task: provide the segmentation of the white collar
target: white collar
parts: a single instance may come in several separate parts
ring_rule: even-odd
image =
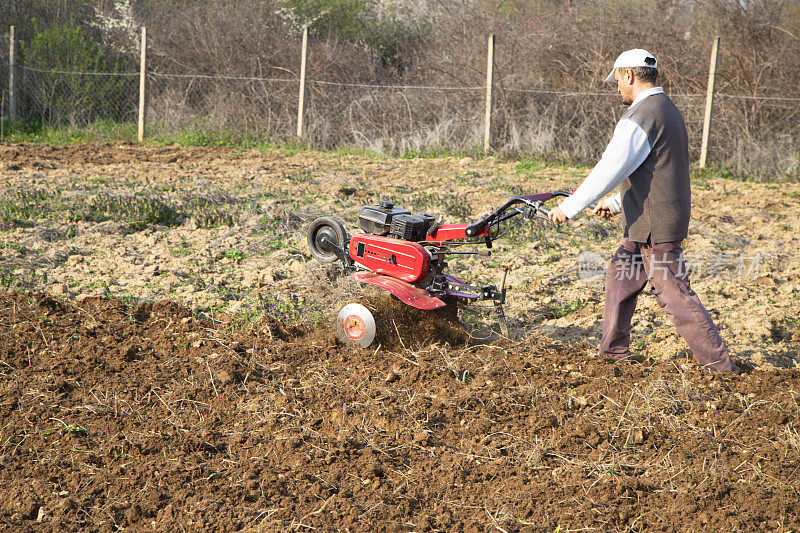
[[[634,106],[645,98],[652,95],[659,94],[663,94],[664,92],[662,87],[652,87],[654,88],[647,89],[641,92],[635,99],[630,106],[632,107]]]

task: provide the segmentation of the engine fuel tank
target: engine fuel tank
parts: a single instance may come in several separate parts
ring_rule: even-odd
[[[426,277],[430,268],[431,256],[427,249],[416,243],[393,238],[366,234],[357,234],[350,241],[348,252],[351,259],[355,262],[377,273],[386,275],[410,283],[418,281]]]

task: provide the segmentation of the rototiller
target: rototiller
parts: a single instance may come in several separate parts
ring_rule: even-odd
[[[314,220],[308,229],[307,238],[310,251],[317,260],[326,263],[339,262],[340,267],[357,281],[384,289],[406,304],[422,310],[434,310],[450,304],[480,300],[492,300],[497,308],[503,330],[507,333],[502,307],[506,299],[505,272],[499,289],[496,285],[472,286],[446,272],[448,255],[491,255],[492,241],[504,235],[500,225],[519,214],[528,219],[547,220],[548,210],[543,204],[551,198],[569,196],[572,190],[561,190],[556,192],[515,196],[475,223],[443,224],[442,219],[426,214],[414,214],[387,201],[361,208],[358,218],[360,232],[350,238],[339,219],[325,216]],[[375,320],[371,312],[361,304],[349,303],[337,315],[337,334],[343,342],[368,347],[376,337]],[[466,245],[485,246],[479,250],[456,250]]]

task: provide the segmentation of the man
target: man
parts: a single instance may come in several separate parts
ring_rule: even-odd
[[[699,364],[708,372],[738,372],[710,316],[691,287],[685,267],[681,243],[687,237],[691,206],[687,133],[681,112],[656,84],[658,74],[656,58],[644,49],[632,49],[619,55],[606,81],[615,82],[624,103],[631,106],[617,124],[612,138],[601,159],[573,195],[551,210],[550,219],[557,225],[565,222],[621,184],[620,193],[607,200],[601,200],[593,211],[596,215],[607,218],[622,210],[624,219],[624,232],[621,244],[612,259],[606,275],[604,322],[599,351],[617,361],[630,360],[630,327],[638,296],[649,281],[652,285],[658,302],[689,346]]]

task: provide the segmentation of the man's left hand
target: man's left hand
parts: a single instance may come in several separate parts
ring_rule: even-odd
[[[555,207],[550,210],[549,214],[549,218],[554,224],[559,225],[565,222],[569,219],[559,207]]]

